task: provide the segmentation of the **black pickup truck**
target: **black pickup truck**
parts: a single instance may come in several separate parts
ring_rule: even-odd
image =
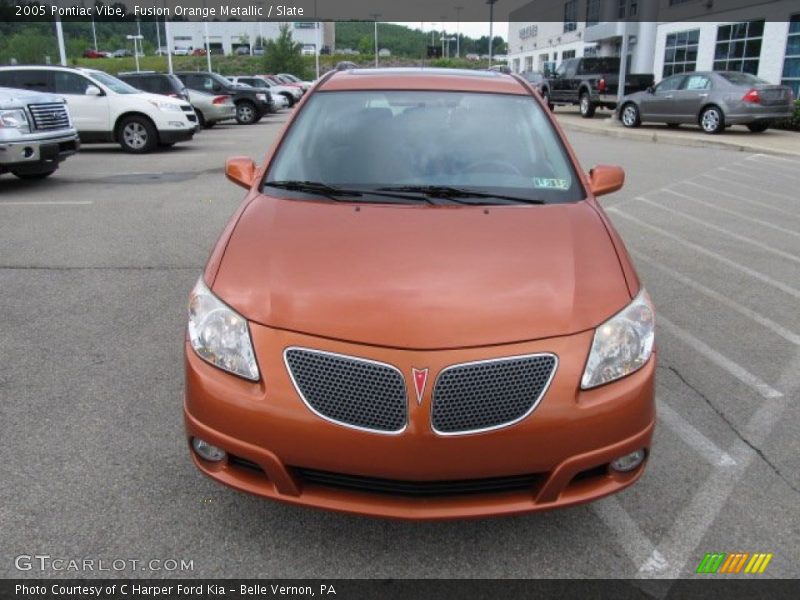
[[[619,57],[585,57],[565,59],[549,77],[549,101],[556,105],[579,105],[581,114],[585,118],[592,118],[597,107],[616,109],[620,62]],[[654,83],[654,74],[627,74],[624,89],[625,95],[644,90]]]

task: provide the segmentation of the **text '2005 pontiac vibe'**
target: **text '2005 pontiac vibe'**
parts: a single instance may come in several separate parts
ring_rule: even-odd
[[[519,513],[575,505],[614,493],[637,481],[646,465],[654,427],[654,310],[623,244],[594,197],[620,189],[625,176],[619,167],[600,166],[585,174],[555,121],[532,86],[518,77],[493,72],[357,69],[327,74],[306,97],[260,167],[248,158],[229,158],[225,174],[249,191],[220,238],[190,298],[185,350],[186,380],[184,413],[189,450],[198,469],[217,481],[249,493],[296,504],[369,515],[414,519],[464,518]]]

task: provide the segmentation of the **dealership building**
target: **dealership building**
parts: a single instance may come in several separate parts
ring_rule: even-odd
[[[190,48],[205,48],[207,25],[209,49],[214,54],[230,54],[240,47],[244,47],[249,51],[259,37],[267,40],[279,38],[281,22],[238,21],[234,22],[171,22],[170,27],[173,47]],[[335,23],[299,22],[290,22],[289,25],[294,41],[302,44],[304,52],[315,54],[318,43],[321,48],[333,48],[335,44]]]
[[[513,72],[553,70],[565,58],[589,56],[620,56],[624,47],[623,41],[626,36],[629,71],[633,73],[654,73],[657,80],[674,73],[696,70],[732,70],[752,73],[772,83],[782,83],[792,87],[796,97],[800,96],[800,4],[795,0],[766,0],[753,9],[752,1],[738,0],[716,3],[712,0],[660,0],[656,3],[637,0],[537,0],[510,15],[507,63]],[[526,16],[538,16],[550,19],[544,22],[522,22]]]

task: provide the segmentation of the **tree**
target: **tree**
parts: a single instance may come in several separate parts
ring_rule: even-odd
[[[268,40],[265,45],[265,51],[263,61],[264,69],[269,73],[291,73],[303,79],[305,78],[305,65],[301,54],[302,44],[294,41],[288,24],[281,24],[279,37],[275,40]]]

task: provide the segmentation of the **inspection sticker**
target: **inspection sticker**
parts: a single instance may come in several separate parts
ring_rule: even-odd
[[[564,179],[552,178],[533,177],[534,188],[567,190],[569,186],[568,181]]]

